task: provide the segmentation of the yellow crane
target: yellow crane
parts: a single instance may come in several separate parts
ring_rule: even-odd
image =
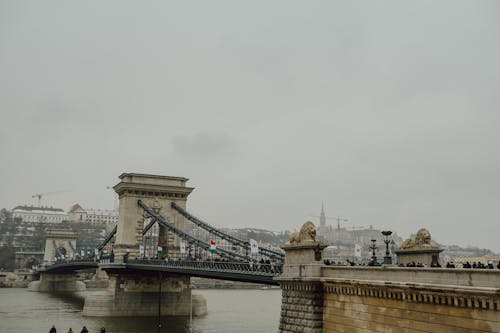
[[[38,206],[41,207],[41,201],[42,197],[49,195],[56,194],[60,193],[69,192],[68,190],[59,190],[61,191],[57,191],[42,193],[34,194],[33,193],[32,198],[38,198]]]

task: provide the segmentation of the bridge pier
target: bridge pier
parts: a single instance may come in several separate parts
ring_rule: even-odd
[[[327,246],[317,242],[310,241],[303,244],[295,245],[287,245],[283,247],[286,253],[285,261],[283,273],[280,277],[274,279],[280,283],[282,291],[282,302],[281,315],[279,329],[279,333],[292,332],[298,332],[319,333],[323,333],[323,306],[324,302],[323,295],[323,286],[320,280],[313,278],[320,275],[323,263],[322,250]]]
[[[78,281],[76,275],[66,274],[48,274],[40,273],[40,280],[36,281],[32,281],[28,286],[30,291],[45,292],[77,292],[86,290],[86,286],[82,281]]]
[[[82,315],[89,316],[124,317],[129,316],[157,316],[160,304],[162,316],[189,316],[191,312],[195,316],[206,314],[206,300],[199,295],[191,295],[190,276],[162,276],[161,281],[161,289],[159,284],[160,278],[159,273],[139,274],[118,274],[108,272],[109,278],[109,283],[108,288],[104,293],[86,297]]]

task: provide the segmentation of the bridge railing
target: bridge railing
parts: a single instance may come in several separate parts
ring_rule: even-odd
[[[283,268],[282,264],[262,264],[250,262],[240,262],[218,261],[191,261],[187,260],[183,261],[171,261],[151,259],[137,259],[135,260],[131,260],[127,263],[134,264],[155,265],[174,268],[186,269],[205,270],[249,273],[259,275],[277,275],[281,274]]]

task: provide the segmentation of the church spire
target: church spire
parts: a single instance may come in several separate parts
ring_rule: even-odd
[[[325,227],[326,225],[326,218],[324,210],[324,205],[322,201],[322,203],[320,217],[320,227]]]

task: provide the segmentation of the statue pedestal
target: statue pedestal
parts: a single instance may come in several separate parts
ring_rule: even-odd
[[[288,276],[300,277],[311,276],[318,276],[320,269],[323,264],[323,250],[326,246],[326,245],[316,241],[309,242],[305,242],[297,245],[286,245],[281,248],[285,251],[285,260],[283,270],[281,277],[285,278]]]
[[[421,247],[417,248],[403,249],[395,251],[397,258],[398,264],[406,266],[410,263],[422,264],[428,267],[437,267],[442,265],[439,259],[439,253],[444,250],[437,247],[428,246],[430,247]]]

